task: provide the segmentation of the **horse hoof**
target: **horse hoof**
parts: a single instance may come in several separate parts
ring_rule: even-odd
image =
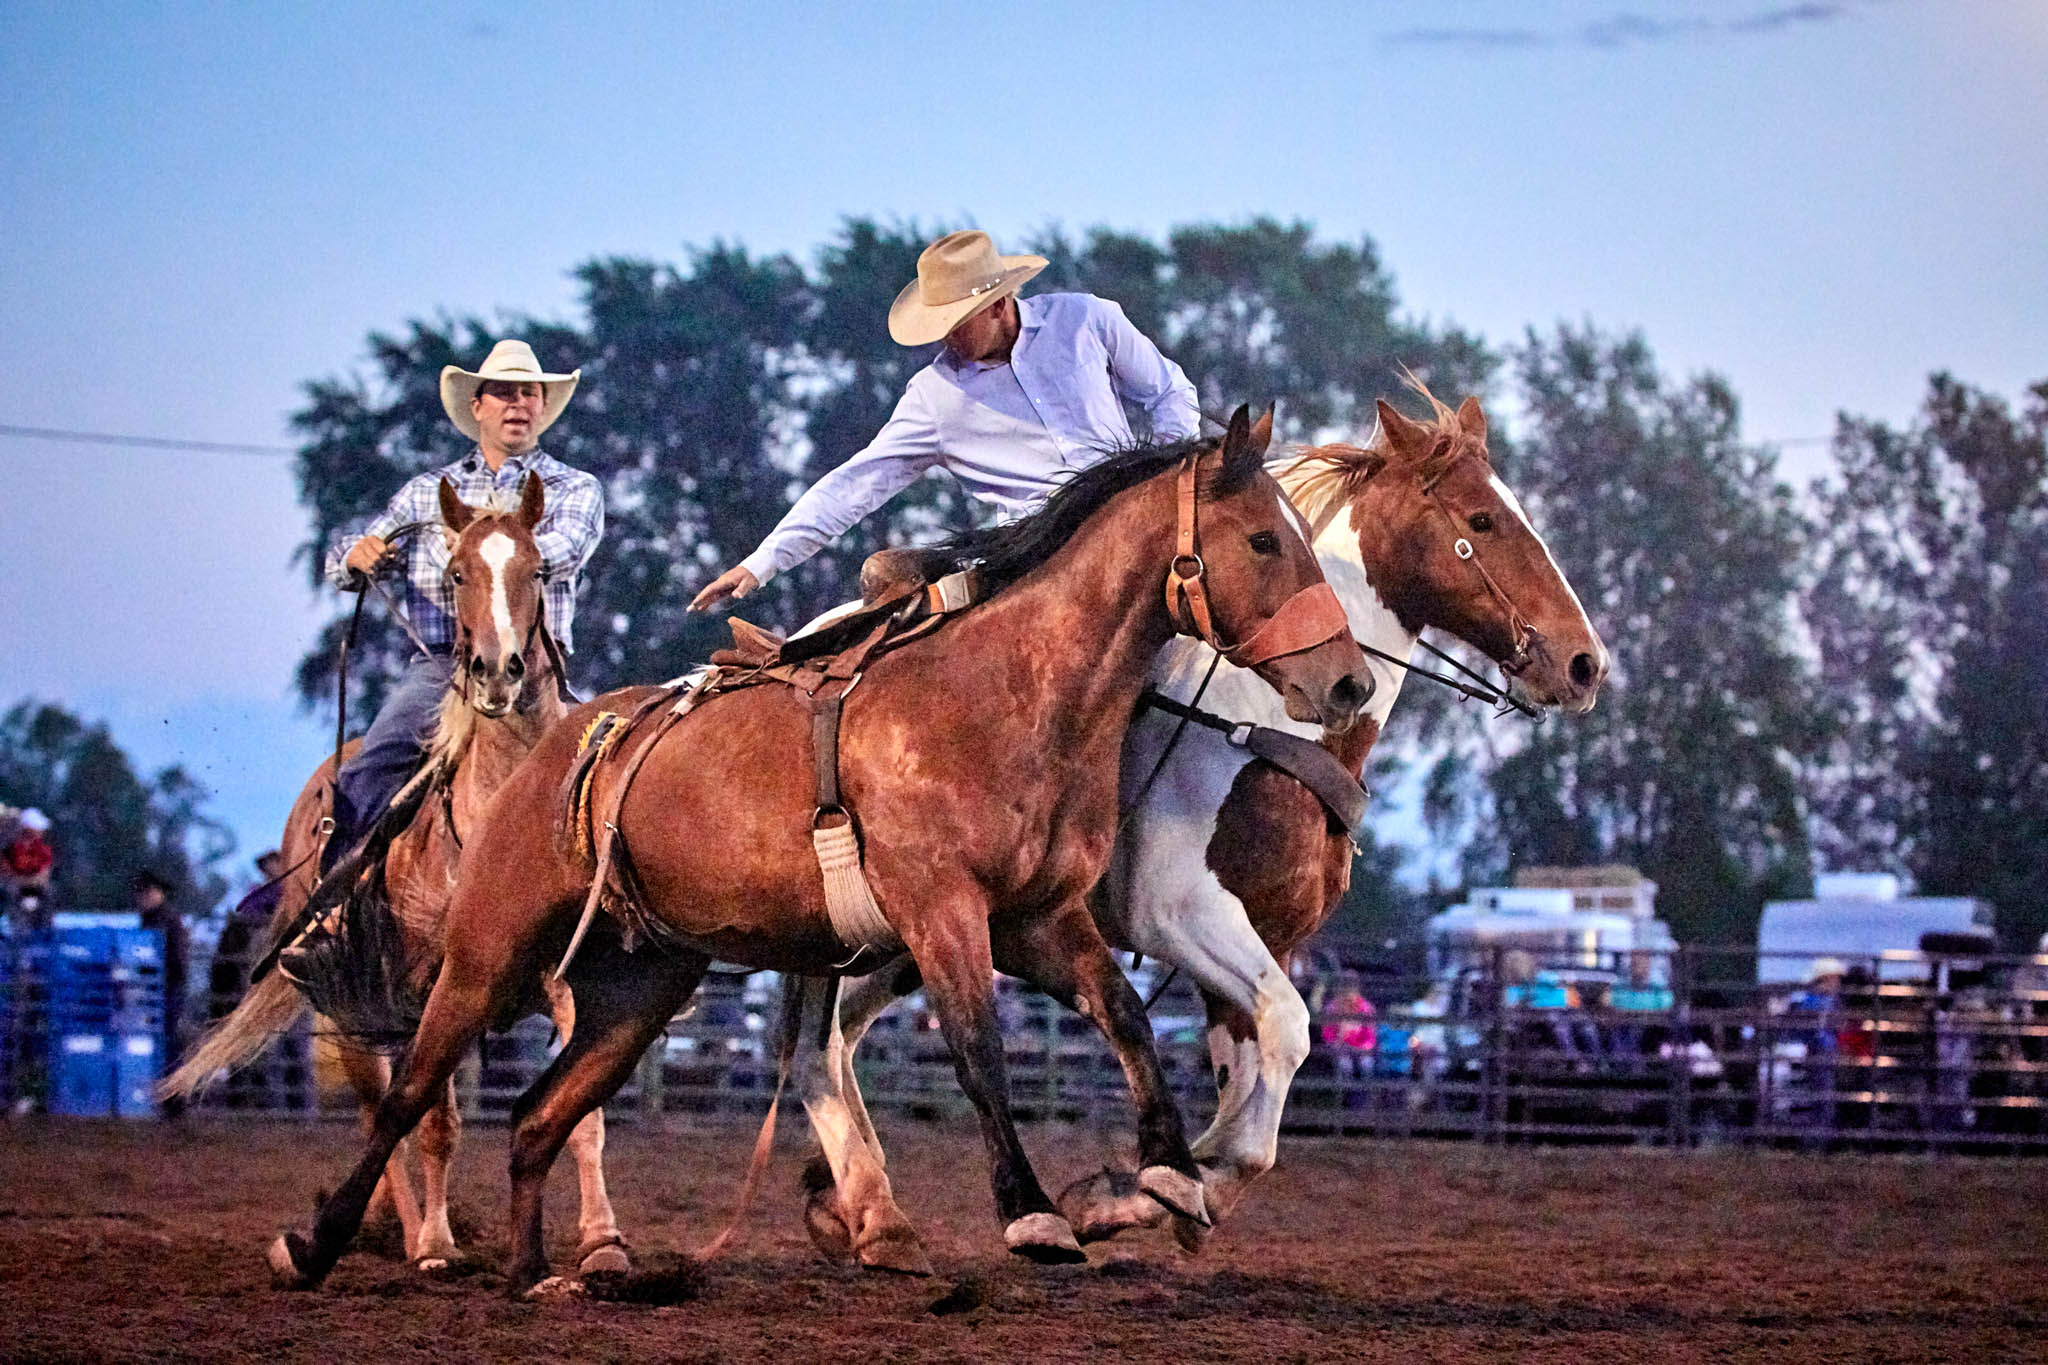
[[[1175,1217],[1171,1224],[1171,1231],[1177,1245],[1188,1255],[1197,1255],[1203,1250],[1213,1230],[1213,1225],[1182,1217]]]
[[[579,1273],[585,1275],[597,1272],[629,1273],[632,1269],[631,1259],[622,1241],[615,1239],[610,1239],[580,1251],[579,1264]]]
[[[286,1233],[278,1236],[267,1249],[266,1260],[271,1271],[273,1283],[279,1288],[296,1290],[311,1288],[316,1284],[316,1279],[301,1269],[295,1255],[292,1243],[296,1239],[296,1234]]]
[[[520,1297],[528,1302],[541,1302],[583,1295],[586,1291],[584,1286],[578,1281],[567,1276],[553,1275],[540,1280],[524,1291]]]
[[[1206,1227],[1211,1224],[1204,1198],[1203,1187],[1200,1181],[1164,1165],[1147,1166],[1138,1174],[1138,1188],[1173,1213],[1179,1219],[1190,1220]]]
[[[421,1257],[414,1262],[415,1269],[420,1273],[431,1276],[438,1276],[450,1271],[453,1258],[435,1255]]]
[[[1010,1252],[1040,1264],[1069,1264],[1085,1262],[1086,1257],[1075,1238],[1072,1227],[1064,1217],[1054,1213],[1039,1212],[1026,1215],[1011,1222],[1005,1229],[1004,1239]]]
[[[1071,1183],[1057,1200],[1060,1208],[1083,1244],[1106,1240],[1130,1229],[1163,1223],[1169,1215],[1164,1205],[1139,1190],[1136,1176],[1129,1171],[1104,1169]]]
[[[852,1234],[838,1208],[836,1197],[829,1192],[823,1194],[814,1193],[807,1202],[804,1214],[805,1227],[814,1245],[823,1257],[829,1261],[842,1264],[853,1261],[855,1257]]]
[[[864,1241],[857,1251],[858,1262],[863,1268],[908,1276],[928,1277],[934,1274],[934,1270],[916,1234],[906,1227],[885,1229]]]

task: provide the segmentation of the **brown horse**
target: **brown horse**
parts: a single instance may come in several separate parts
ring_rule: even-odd
[[[1125,452],[1079,473],[1031,517],[964,540],[959,558],[976,563],[988,597],[922,639],[875,659],[846,699],[839,765],[843,789],[862,826],[868,880],[889,924],[924,972],[962,1085],[981,1116],[998,1212],[1011,1250],[1037,1260],[1079,1260],[1079,1245],[1032,1172],[1011,1121],[991,969],[1025,976],[1092,1018],[1117,1048],[1140,1104],[1139,1151],[1163,1198],[1193,1198],[1179,1212],[1201,1217],[1194,1165],[1139,1002],[1098,935],[1084,900],[1110,854],[1117,820],[1115,757],[1152,658],[1173,634],[1191,582],[1207,602],[1205,633],[1256,645],[1328,594],[1294,516],[1260,463],[1271,428],[1238,411],[1223,442]],[[715,697],[656,738],[616,821],[668,948],[576,958],[577,1033],[521,1104],[512,1141],[512,1290],[520,1293],[544,1277],[540,1196],[545,1174],[570,1127],[618,1086],[715,958],[813,976],[843,972],[850,954],[829,919],[811,837],[815,804],[808,706],[782,687],[755,687]],[[439,1090],[464,1047],[567,942],[591,874],[553,832],[563,782],[577,759],[579,724],[553,730],[500,792],[466,859],[449,917],[445,965],[359,1165],[319,1212],[311,1237],[288,1233],[271,1248],[272,1271],[286,1284],[317,1282],[348,1246],[385,1160]],[[1255,666],[1300,718],[1343,727],[1366,698],[1364,660],[1332,604],[1317,628]],[[585,710],[633,711],[650,693],[617,693]]]
[[[382,877],[398,932],[396,955],[403,993],[423,999],[440,961],[440,941],[463,838],[479,819],[485,803],[549,725],[564,713],[550,652],[540,637],[545,628],[535,531],[545,511],[540,478],[527,477],[518,508],[510,513],[479,512],[463,504],[445,480],[440,495],[459,639],[451,683],[428,765],[443,790],[430,796],[388,849]],[[416,1201],[402,1152],[392,1154],[381,1189],[400,1219],[408,1254],[426,1269],[442,1268],[457,1255],[447,1210],[447,1174],[459,1138],[460,1116],[447,1087],[419,1129],[425,1209]],[[253,987],[230,1015],[215,1026],[161,1088],[166,1094],[191,1094],[222,1072],[251,1060],[309,1007],[306,998],[282,972],[273,972]],[[280,929],[296,924],[311,893],[333,775],[332,758],[315,771],[293,806],[280,849],[291,871],[273,923]],[[571,1139],[582,1186],[582,1251],[587,1269],[627,1267],[622,1244],[603,1179],[603,1114],[594,1111]],[[361,1039],[409,1021],[342,1018],[337,1036],[339,1056],[368,1123],[389,1082],[387,1059]],[[562,988],[547,1003],[564,1036],[573,1028],[573,1002]]]
[[[1158,770],[1120,833],[1117,852],[1091,903],[1107,940],[1187,972],[1204,990],[1219,1103],[1214,1123],[1192,1146],[1203,1172],[1206,1207],[1219,1220],[1233,1210],[1248,1182],[1272,1166],[1288,1084],[1309,1049],[1309,1013],[1281,964],[1325,922],[1348,889],[1353,847],[1304,785],[1211,730],[1190,728],[1161,762],[1175,719],[1152,711],[1131,728],[1123,754],[1127,790],[1134,794]],[[1433,415],[1419,423],[1381,402],[1378,433],[1368,446],[1309,447],[1275,468],[1280,482],[1315,528],[1318,557],[1359,638],[1394,658],[1406,659],[1424,627],[1446,630],[1500,662],[1530,701],[1583,711],[1591,707],[1606,673],[1607,653],[1540,536],[1490,464],[1485,419],[1475,399],[1454,412],[1416,384]],[[888,1225],[899,1242],[911,1235],[889,1197],[878,1145],[833,1165],[833,1183],[816,1174],[806,1224],[827,1255],[877,1263],[861,1249],[858,1229]],[[889,1002],[920,984],[908,966],[873,974],[848,994],[843,1011],[844,1059],[827,1073],[844,1101],[840,1123],[873,1140],[850,1064],[851,1048]],[[1118,1174],[1103,1172],[1067,1190],[1060,1204],[1085,1241],[1163,1219],[1165,1212]],[[1383,664],[1363,723],[1322,742],[1358,777],[1405,680],[1403,669]],[[1226,661],[1201,703],[1231,720],[1288,729],[1266,689]],[[1154,686],[1185,703],[1215,657],[1204,644],[1183,638],[1166,646],[1153,671]],[[1204,1230],[1191,1220],[1176,1220],[1175,1234],[1192,1243]],[[811,1098],[814,1115],[832,1103]]]

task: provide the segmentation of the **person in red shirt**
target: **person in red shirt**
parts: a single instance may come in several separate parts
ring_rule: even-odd
[[[45,904],[54,863],[54,853],[45,837],[51,823],[40,810],[30,808],[20,813],[17,831],[0,856],[7,879],[13,886],[21,929],[31,931],[47,928],[49,923]]]

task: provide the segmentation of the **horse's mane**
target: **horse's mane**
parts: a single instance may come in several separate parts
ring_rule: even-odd
[[[1141,443],[1116,451],[1061,483],[1037,511],[1015,521],[954,536],[925,549],[940,573],[970,567],[976,567],[982,598],[991,597],[1049,559],[1076,534],[1082,525],[1113,496],[1150,478],[1195,453],[1206,453],[1219,445],[1218,437],[1163,443]],[[1212,498],[1233,492],[1258,464],[1248,460],[1242,472],[1227,468],[1220,474],[1205,474],[1201,495]]]
[[[1345,443],[1292,447],[1268,468],[1301,514],[1312,525],[1319,524],[1333,506],[1347,503],[1360,494],[1368,480],[1385,467],[1400,460],[1383,426],[1376,425],[1372,436],[1363,446]],[[1431,437],[1431,452],[1414,463],[1424,479],[1448,462],[1465,436],[1453,409],[1436,397],[1417,375],[1404,371],[1404,384],[1428,403],[1432,414],[1419,423]],[[1451,443],[1441,455],[1435,451],[1443,437]]]

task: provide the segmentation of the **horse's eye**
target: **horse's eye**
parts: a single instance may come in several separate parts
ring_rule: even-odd
[[[462,585],[464,581],[463,576],[460,571],[455,571],[451,570],[449,577],[453,583],[458,586]]]
[[[1471,515],[1468,519],[1468,524],[1471,530],[1476,533],[1486,533],[1492,531],[1494,523],[1490,514],[1485,512],[1479,512]]]
[[[1261,531],[1249,536],[1249,546],[1256,554],[1269,556],[1280,554],[1280,543],[1278,537],[1270,531]]]

